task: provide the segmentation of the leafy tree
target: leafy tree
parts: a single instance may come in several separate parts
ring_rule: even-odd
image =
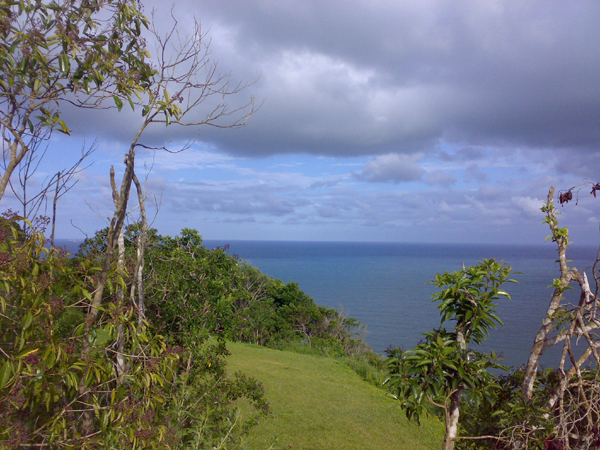
[[[501,368],[493,352],[489,355],[472,350],[467,346],[472,343],[480,344],[486,339],[491,329],[502,323],[494,312],[500,296],[511,297],[500,287],[506,282],[515,282],[508,278],[511,268],[493,260],[484,260],[478,264],[452,273],[437,274],[432,283],[442,289],[431,298],[439,304],[442,325],[450,320],[454,325],[453,331],[448,331],[443,327],[424,334],[426,339],[412,350],[404,352],[398,349],[391,351],[387,364],[390,375],[386,383],[405,411],[408,418],[418,420],[425,411],[424,406],[428,403],[442,409],[445,417],[446,432],[443,446],[444,450],[453,450],[458,434],[460,411],[463,395],[467,394],[473,402],[492,401],[492,392],[497,386],[494,381],[494,376],[487,371],[491,368]]]
[[[46,249],[44,235],[34,230],[27,236],[20,235],[17,227],[6,221],[0,239],[0,257],[2,261],[0,297],[0,415],[0,445],[10,448],[43,445],[52,448],[89,448],[120,443],[131,448],[161,448],[173,441],[174,429],[167,427],[165,401],[169,396],[179,367],[180,353],[166,347],[160,336],[147,333],[146,325],[138,326],[131,311],[123,310],[120,305],[109,304],[103,309],[102,318],[90,334],[83,334],[84,310],[91,297],[88,283],[96,271],[88,265],[73,265],[64,252]],[[126,360],[131,373],[121,377],[115,372],[113,358],[115,351],[116,330],[119,325],[126,327],[128,335],[135,336],[126,347]],[[86,429],[80,419],[89,409],[94,412],[94,428]],[[81,349],[87,340],[92,350],[82,358]]]
[[[264,406],[259,385],[241,375],[229,380],[223,372],[223,343],[213,347],[187,339],[186,349],[163,337],[147,320],[145,309],[145,250],[149,235],[144,205],[145,194],[135,172],[136,150],[147,127],[155,123],[186,125],[211,125],[224,128],[242,126],[252,111],[252,100],[240,108],[230,109],[225,99],[245,88],[246,84],[230,85],[228,77],[219,75],[197,26],[188,41],[178,33],[176,20],[170,33],[161,37],[141,12],[138,0],[62,0],[50,1],[25,0],[4,2],[0,7],[0,121],[4,154],[8,156],[0,184],[0,199],[15,169],[52,130],[71,132],[59,113],[64,104],[90,108],[105,107],[104,100],[109,99],[119,111],[125,104],[140,110],[143,120],[125,155],[125,172],[118,189],[113,169],[110,174],[115,210],[99,250],[70,262],[56,250],[47,251],[43,246],[45,237],[22,217],[29,230],[20,234],[15,224],[10,224],[9,238],[2,240],[0,276],[1,319],[0,388],[3,398],[0,438],[5,445],[78,448],[103,446],[114,448],[222,447],[231,437],[232,411],[228,402],[244,396],[260,408]],[[126,253],[124,234],[132,185],[136,188],[141,220],[132,252]],[[215,95],[207,115],[197,120],[186,120],[186,115]],[[146,42],[153,39],[158,50],[151,64]],[[173,416],[182,420],[182,425],[171,422]]]
[[[70,134],[68,126],[61,117],[59,106],[66,103],[85,108],[99,108],[109,97],[119,106],[141,96],[151,84],[155,73],[148,61],[149,54],[141,37],[142,30],[148,26],[148,21],[141,11],[137,0],[58,0],[47,2],[32,0],[4,1],[0,9],[0,128],[3,150],[9,157],[0,181],[0,199],[4,195],[11,176],[24,157],[43,140],[49,139],[48,129]]]

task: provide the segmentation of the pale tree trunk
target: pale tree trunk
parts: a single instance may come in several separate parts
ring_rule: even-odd
[[[137,286],[137,304],[138,324],[140,327],[145,319],[144,285],[143,282],[144,260],[145,251],[147,243],[147,234],[148,230],[147,217],[145,207],[145,201],[142,186],[134,172],[133,181],[136,187],[140,209],[141,227],[138,233],[137,252],[137,259],[132,282],[130,295],[132,302],[135,301],[136,288]]]
[[[445,435],[442,450],[453,450],[458,433],[458,429],[460,414],[460,409],[464,387],[462,385],[449,396],[450,405],[446,407],[445,415],[446,427]]]
[[[444,406],[445,412],[445,435],[442,450],[453,450],[458,433],[458,429],[460,414],[460,408],[462,400],[462,396],[464,389],[464,385],[460,384],[457,389],[450,394]],[[458,329],[456,335],[457,340],[462,350],[466,350],[467,346],[465,334],[462,329]]]
[[[124,354],[124,328],[122,323],[117,324],[116,359],[116,365],[117,377],[121,380],[123,375],[127,374],[127,363]],[[124,275],[125,244],[124,237],[124,227],[120,228],[117,241],[118,244],[117,269],[120,274]],[[116,209],[119,209],[121,201],[118,191],[116,187],[114,167],[111,166],[110,175],[110,179],[114,204]],[[119,283],[116,294],[117,305],[121,308],[125,308],[124,299],[124,291]]]
[[[54,247],[55,237],[56,214],[58,197],[59,197],[59,189],[61,176],[61,172],[58,172],[56,177],[57,177],[55,192],[55,194],[53,200],[52,226],[51,236],[50,241],[51,239],[51,246]]]
[[[0,180],[0,199],[2,199],[5,193],[10,181],[11,176],[27,152],[28,148],[27,146],[19,136],[15,136],[15,141],[13,141],[8,144],[10,151],[10,159]],[[19,142],[22,149],[20,152],[17,151],[19,144]]]
[[[97,279],[95,291],[86,316],[85,327],[85,336],[88,336],[92,328],[96,323],[105,289],[107,284],[111,266],[113,262],[115,243],[124,225],[127,209],[128,199],[132,181],[135,158],[135,149],[136,143],[144,128],[143,126],[138,134],[125,158],[125,171],[121,185],[121,189],[119,195],[120,200],[111,220],[107,234],[107,245],[101,270]],[[84,411],[80,427],[82,435],[87,435],[93,432],[93,427],[94,415],[93,411]],[[89,339],[85,338],[82,342],[81,356],[84,361],[86,361],[91,350],[91,344]],[[88,397],[88,388],[84,385],[85,377],[82,378],[79,389],[83,402]]]
[[[567,238],[563,237],[557,237],[556,240],[558,247],[558,260],[560,268],[560,288],[555,289],[542,325],[535,337],[534,342],[527,364],[521,389],[522,389],[523,398],[527,401],[531,401],[540,358],[548,347],[548,335],[554,329],[555,323],[554,313],[558,308],[563,298],[563,291],[573,279],[573,272],[568,269],[566,254]],[[554,211],[553,200],[554,190],[553,186],[549,191],[546,204],[548,209],[547,214],[551,231],[554,232],[558,229],[558,223]]]

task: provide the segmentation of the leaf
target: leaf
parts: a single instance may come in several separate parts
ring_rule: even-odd
[[[63,120],[59,119],[57,121],[56,119],[56,124],[58,124],[60,128],[58,128],[58,131],[64,134],[69,135],[71,130],[69,129],[68,128]]]
[[[27,311],[27,312],[24,317],[22,322],[23,324],[23,330],[27,330],[31,325],[33,319],[33,315],[31,311]]]
[[[113,95],[113,99],[118,110],[120,112],[123,106],[123,101],[117,95]]]
[[[59,55],[58,59],[59,65],[59,69],[65,76],[68,75],[70,68],[70,61],[68,55],[63,53],[64,54]]]
[[[7,384],[9,380],[12,373],[12,365],[10,361],[5,361],[0,370],[0,389],[3,389]]]
[[[39,351],[39,349],[37,348],[35,349],[29,350],[19,355],[18,358],[24,358]]]

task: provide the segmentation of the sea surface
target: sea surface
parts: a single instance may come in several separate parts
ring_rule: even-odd
[[[388,347],[412,348],[423,338],[422,333],[439,326],[439,311],[431,299],[437,288],[427,283],[433,280],[436,273],[460,270],[463,264],[472,265],[485,258],[501,260],[514,268],[512,277],[519,282],[505,284],[505,290],[512,296],[512,301],[505,298],[500,299],[497,311],[504,324],[493,331],[481,350],[501,353],[507,366],[515,368],[526,363],[535,335],[541,324],[552,294],[551,283],[559,274],[555,244],[520,246],[506,245],[413,244],[395,243],[206,240],[203,244],[209,248],[229,245],[229,251],[269,275],[287,282],[297,282],[302,290],[314,299],[317,304],[336,309],[359,320],[365,327],[364,339],[377,352],[383,354]],[[567,250],[571,265],[581,270],[588,268],[587,272],[594,290],[591,268],[598,250],[594,247],[572,247]],[[556,366],[560,352],[558,348],[548,352],[541,362],[548,366]],[[578,294],[575,288],[567,298],[575,304],[578,300]],[[62,241],[72,251],[76,251],[78,243]]]
[[[552,294],[551,281],[559,276],[555,244],[549,241],[544,245],[532,246],[418,244],[338,242],[228,241],[204,241],[208,248],[229,244],[229,251],[269,275],[287,282],[293,281],[318,304],[337,309],[358,320],[366,326],[365,340],[377,353],[383,353],[389,346],[410,349],[422,339],[422,333],[439,326],[439,311],[431,299],[437,288],[427,282],[434,280],[436,273],[460,270],[463,264],[472,265],[485,258],[501,260],[513,267],[513,277],[518,283],[509,283],[504,286],[513,299],[500,298],[497,311],[504,324],[493,331],[481,350],[492,350],[503,355],[505,365],[516,368],[526,363],[536,333],[540,326]],[[581,270],[589,267],[588,274],[592,283],[591,268],[598,250],[594,247],[573,247],[568,248],[569,264]],[[548,366],[556,366],[560,352],[558,348],[543,357],[542,363]],[[574,289],[568,299],[574,303],[578,302],[578,294]]]

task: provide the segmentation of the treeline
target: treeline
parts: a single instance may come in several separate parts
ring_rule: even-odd
[[[144,281],[146,314],[151,322],[157,324],[161,332],[166,332],[177,344],[184,344],[202,334],[221,337],[229,340],[280,348],[295,342],[329,355],[342,356],[366,352],[369,348],[356,333],[362,329],[362,325],[354,319],[343,316],[337,310],[317,305],[295,282],[287,283],[264,274],[228,252],[227,246],[209,249],[202,245],[202,238],[196,229],[183,229],[178,236],[162,236],[153,229],[148,231],[148,240],[145,252],[145,268]],[[106,228],[83,243],[77,256],[80,261],[100,262],[106,250]],[[133,261],[137,247],[139,224],[127,226],[125,236],[126,260]]]

